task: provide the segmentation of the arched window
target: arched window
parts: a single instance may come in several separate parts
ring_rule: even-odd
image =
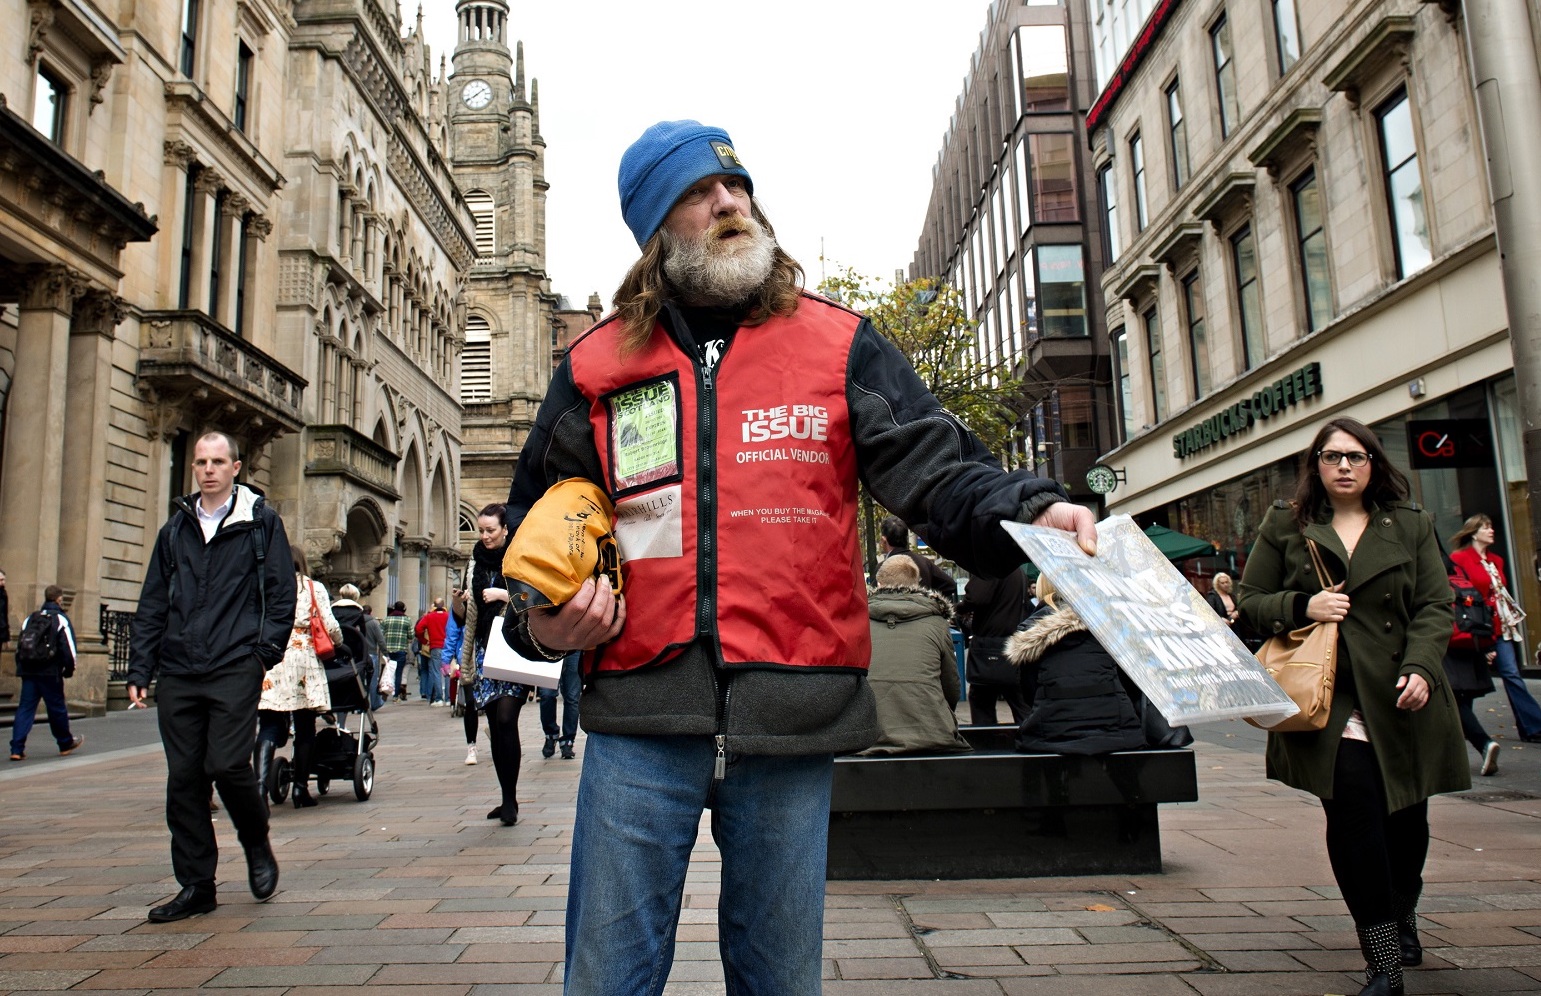
[[[487,402],[492,398],[491,377],[490,328],[485,318],[472,314],[467,317],[465,342],[461,357],[461,398],[463,404]]]
[[[495,232],[495,206],[493,198],[485,192],[477,190],[468,192],[464,197],[473,216],[475,228],[474,235],[476,252],[478,259],[485,259],[495,256],[497,251]]]

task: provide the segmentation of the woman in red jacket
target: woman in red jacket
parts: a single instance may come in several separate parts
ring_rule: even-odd
[[[1517,646],[1521,638],[1520,625],[1525,615],[1507,589],[1502,558],[1489,551],[1496,537],[1493,522],[1489,516],[1479,513],[1468,518],[1451,540],[1451,558],[1483,596],[1493,611],[1497,643],[1489,658],[1502,680],[1513,711],[1519,736],[1527,742],[1541,742],[1541,707],[1529,692],[1519,671]]]

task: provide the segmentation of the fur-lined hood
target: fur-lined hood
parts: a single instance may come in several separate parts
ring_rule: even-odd
[[[868,589],[869,617],[875,621],[904,622],[930,615],[939,615],[942,619],[950,622],[953,610],[951,605],[942,595],[930,589],[901,586],[883,586]]]
[[[1016,666],[1035,663],[1052,647],[1067,637],[1079,632],[1088,632],[1087,626],[1075,611],[1066,605],[1038,617],[1027,629],[1016,632],[1007,640],[1006,651],[1008,659]]]

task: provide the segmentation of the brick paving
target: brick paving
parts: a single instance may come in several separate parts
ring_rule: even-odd
[[[323,996],[366,988],[375,996],[477,996],[560,993],[565,883],[579,761],[543,760],[534,707],[525,710],[520,823],[510,829],[483,817],[497,798],[491,760],[465,767],[460,721],[416,701],[382,710],[375,795],[361,804],[341,781],[311,810],[275,807],[272,839],[282,867],[280,891],[267,905],[252,901],[231,827],[218,820],[223,855],[218,910],[169,926],[145,923],[145,910],[175,892],[163,819],[164,766],[148,715],[81,721],[89,746],[69,759],[38,754],[0,773],[0,993],[176,994],[215,990],[277,996]],[[825,992],[833,996],[1099,996],[1226,996],[1358,993],[1360,958],[1321,845],[1321,814],[1314,800],[1265,780],[1256,737],[1204,728],[1199,745],[1200,802],[1162,808],[1164,874],[1054,879],[830,883],[825,923]],[[1541,800],[1496,778],[1468,797],[1438,798],[1431,807],[1433,838],[1422,910],[1426,964],[1408,974],[1409,994],[1541,993]],[[721,993],[716,946],[718,863],[704,825],[690,872],[668,996]],[[1515,787],[1541,767],[1541,750],[1504,754]]]

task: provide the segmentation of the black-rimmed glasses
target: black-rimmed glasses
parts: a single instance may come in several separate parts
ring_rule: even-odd
[[[1343,452],[1327,450],[1317,452],[1318,458],[1321,462],[1330,466],[1337,466],[1345,459],[1351,467],[1357,468],[1365,466],[1371,460],[1371,455],[1362,451]]]

